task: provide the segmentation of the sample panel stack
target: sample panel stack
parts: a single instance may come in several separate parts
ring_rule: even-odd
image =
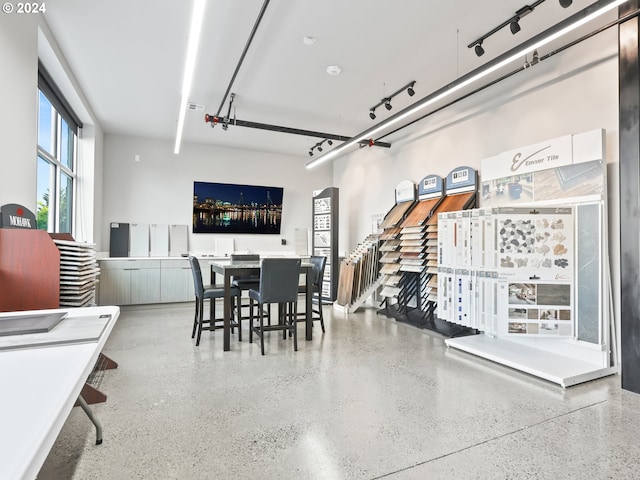
[[[95,293],[100,269],[95,257],[95,245],[79,242],[54,238],[53,240],[60,252],[60,308],[95,306]]]
[[[337,297],[336,304],[345,307],[350,307],[370,290],[371,286],[375,284],[378,279],[380,235],[372,234],[356,247],[341,263]]]
[[[397,185],[395,192],[396,196],[396,204],[386,215],[379,227],[384,230],[381,236],[382,244],[380,248],[382,253],[380,273],[381,275],[381,284],[385,286],[380,293],[386,300],[387,306],[389,305],[392,298],[397,298],[402,290],[402,282],[403,278],[400,272],[401,240],[400,236],[401,232],[400,226],[415,204],[415,185],[409,181],[404,181]]]
[[[428,257],[434,255],[437,262],[437,252],[428,254],[429,242],[428,222],[433,211],[442,199],[442,179],[434,174],[424,178],[419,185],[418,195],[419,201],[401,225],[400,271],[405,272],[407,277],[413,274],[415,281],[405,281],[405,297],[416,297],[416,306],[426,313],[428,309],[429,293],[431,287],[428,286],[429,274],[427,270],[430,262],[435,260]]]

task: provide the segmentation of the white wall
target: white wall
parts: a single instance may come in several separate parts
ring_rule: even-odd
[[[38,36],[36,15],[10,15],[0,14],[0,64],[2,71],[0,78],[0,103],[2,110],[0,117],[0,204],[17,203],[25,206],[35,213],[36,205],[37,101],[37,44]]]
[[[17,203],[25,206],[36,213],[37,120],[38,116],[38,62],[39,56],[67,100],[86,126],[79,147],[79,157],[84,164],[79,170],[79,187],[77,193],[80,205],[76,214],[76,224],[75,239],[84,241],[94,242],[95,234],[94,221],[101,218],[101,182],[94,183],[95,178],[101,179],[102,133],[69,67],[40,15],[1,15],[0,16],[0,64],[2,68],[0,79],[0,103],[2,110],[0,117],[0,204]]]
[[[402,180],[407,179],[416,183],[430,173],[444,177],[457,166],[467,165],[480,171],[481,160],[507,150],[570,134],[601,128],[606,130],[606,152],[608,167],[609,255],[611,266],[615,313],[619,325],[620,251],[618,120],[618,80],[617,29],[614,28],[548,59],[524,71],[408,128],[401,141],[394,141],[391,149],[362,149],[336,161],[334,165],[334,185],[341,189],[340,230],[340,250],[350,251],[371,232],[371,214],[387,212],[394,204],[394,187]]]
[[[108,251],[109,243],[109,224],[113,222],[136,223],[187,224],[191,233],[194,181],[259,185],[283,187],[284,193],[281,235],[189,234],[189,250],[199,252],[214,252],[215,238],[234,238],[236,251],[294,252],[294,233],[296,228],[311,228],[311,191],[331,186],[331,167],[310,171],[305,168],[305,160],[299,157],[184,143],[178,156],[173,153],[173,142],[118,135],[105,135],[103,186],[102,246]],[[281,246],[281,239],[288,241],[286,246]],[[140,162],[135,161],[135,155],[140,155]]]

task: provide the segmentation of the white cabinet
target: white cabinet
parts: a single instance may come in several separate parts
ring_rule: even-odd
[[[160,303],[160,260],[129,259],[127,260],[100,260],[101,273],[99,286],[100,296],[100,305],[120,305]]]
[[[188,259],[161,259],[160,286],[161,303],[178,302],[194,301],[194,290],[193,277]]]

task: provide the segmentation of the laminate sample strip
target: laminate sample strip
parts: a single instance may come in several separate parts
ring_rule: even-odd
[[[379,226],[379,228],[386,229],[386,228],[395,227],[402,221],[405,215],[411,208],[415,203],[411,201],[397,204],[388,212],[384,219]]]
[[[438,218],[437,217],[439,213],[459,211],[466,209],[475,201],[475,192],[469,192],[460,194],[446,196],[436,209],[432,214],[427,223],[429,226],[434,225],[437,227]],[[428,229],[427,231],[432,231]]]
[[[441,199],[442,198],[435,198],[433,199],[423,200],[417,203],[415,207],[411,211],[401,225],[401,227],[411,227],[424,225],[431,215],[432,211]]]

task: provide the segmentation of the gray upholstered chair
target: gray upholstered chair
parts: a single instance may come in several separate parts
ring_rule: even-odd
[[[322,300],[322,293],[324,272],[326,264],[326,256],[311,256],[309,260],[312,266],[310,274],[312,277],[311,288],[311,292],[314,297],[314,299],[317,298],[317,309],[312,307],[312,320],[320,322],[322,331],[324,334],[325,328],[323,319]],[[298,312],[297,317],[298,321],[306,321],[306,312]],[[306,295],[306,282],[304,285],[300,285],[298,289],[298,293]]]
[[[252,342],[254,332],[260,337],[262,355],[264,355],[264,334],[269,331],[280,330],[284,333],[282,338],[286,339],[288,331],[293,337],[295,350],[297,351],[297,323],[296,319],[297,309],[298,286],[299,282],[301,259],[268,258],[262,260],[259,285],[257,289],[249,289],[250,307],[250,342]],[[273,325],[264,325],[264,305],[275,304],[279,304],[278,313],[278,323]],[[257,302],[259,324],[254,327],[254,302]]]
[[[224,285],[204,285],[200,265],[198,259],[194,256],[189,256],[189,260],[193,276],[195,297],[196,300],[194,321],[192,333],[192,338],[197,335],[196,346],[199,346],[202,330],[213,330],[223,328],[223,318],[216,318],[215,313],[215,300],[219,298],[224,298]],[[231,288],[231,297],[232,301],[231,312],[232,317],[236,306],[240,301],[240,288],[233,286]],[[203,318],[204,299],[210,299],[210,315],[208,321]],[[233,332],[233,327],[238,325],[230,318]],[[239,327],[239,338],[241,341],[241,331]],[[207,323],[207,327],[202,326]]]

